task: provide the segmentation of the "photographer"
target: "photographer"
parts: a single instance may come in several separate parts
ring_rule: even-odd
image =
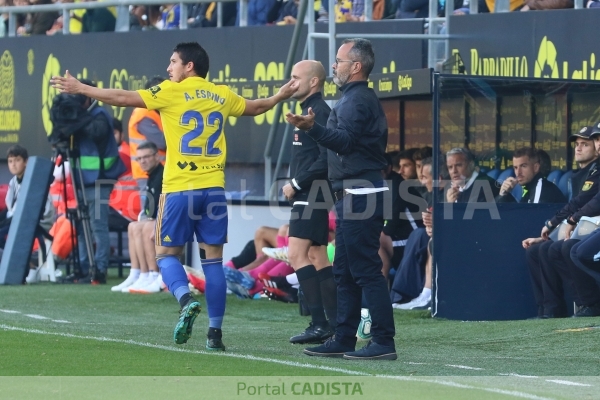
[[[66,101],[77,101],[82,110],[78,110],[80,115],[72,125],[83,125],[72,133],[73,137],[73,156],[76,160],[71,160],[71,166],[80,169],[73,174],[74,181],[79,191],[83,192],[87,205],[87,212],[96,245],[94,258],[97,270],[91,272],[81,221],[78,221],[78,244],[81,270],[66,278],[67,282],[102,284],[106,283],[106,273],[109,259],[110,249],[108,220],[109,198],[114,185],[114,181],[125,171],[125,167],[119,156],[118,149],[113,132],[113,119],[104,108],[97,105],[96,101],[82,95],[75,95]],[[85,203],[78,196],[78,207],[84,207]],[[95,86],[92,82],[85,80],[80,81],[88,86]],[[55,114],[61,110],[55,110]]]

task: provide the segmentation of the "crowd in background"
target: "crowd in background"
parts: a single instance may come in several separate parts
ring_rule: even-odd
[[[130,5],[129,30],[163,30],[180,29],[180,3],[159,5]],[[248,0],[248,26],[295,24],[300,0]],[[68,32],[72,34],[115,31],[117,20],[117,12],[115,7],[71,10]],[[372,20],[391,19],[425,18],[429,16],[429,0],[373,0]],[[17,15],[17,36],[62,34],[63,30],[63,18],[57,10],[52,12],[36,12]],[[217,2],[206,3],[187,4],[187,28],[217,27]],[[334,14],[336,22],[357,22],[365,20],[365,0],[336,0]],[[573,8],[574,0],[510,0],[510,11],[520,11]],[[222,2],[222,26],[239,26],[239,2]],[[54,1],[50,0],[0,0],[0,6],[21,6],[60,3],[83,2],[88,0],[75,1],[71,0]],[[327,22],[330,14],[328,1],[316,0],[315,4],[314,17],[316,22]],[[454,0],[453,4],[454,14],[469,14],[469,0]],[[494,12],[495,0],[478,0],[478,13]],[[0,37],[5,36],[8,31],[8,13],[0,14]],[[584,3],[586,8],[600,7],[600,1],[590,0]],[[445,0],[438,0],[438,15],[444,15]]]

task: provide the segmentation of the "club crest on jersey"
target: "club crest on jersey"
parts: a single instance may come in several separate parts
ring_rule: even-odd
[[[587,191],[593,186],[594,182],[592,181],[586,181],[583,186],[581,190],[583,191]]]

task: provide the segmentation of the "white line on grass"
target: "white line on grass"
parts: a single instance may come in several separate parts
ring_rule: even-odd
[[[516,391],[492,388],[480,387],[463,384],[451,381],[435,379],[427,379],[413,378],[407,379],[407,377],[383,375],[376,375],[379,377],[403,380],[407,380],[438,384],[453,387],[465,389],[483,390],[489,392],[503,394],[511,396],[533,400],[552,400],[546,397],[542,397],[532,394]]]
[[[533,379],[537,379],[538,377],[539,376],[534,376],[522,375],[514,373],[507,373],[509,374],[504,373],[500,373],[499,375],[504,376],[511,376],[521,378]]]
[[[20,313],[20,311],[10,310],[0,309],[0,313],[1,312],[12,314],[16,314]]]
[[[191,350],[130,340],[117,339],[104,337],[84,336],[80,336],[66,333],[41,331],[36,329],[29,329],[0,324],[0,329],[36,334],[60,336],[62,337],[128,344],[157,349],[184,353],[237,358],[250,360],[267,362],[296,367],[307,368],[329,371],[338,372],[350,375],[369,376],[407,381],[431,383],[466,389],[476,390],[480,390],[533,400],[551,400],[551,399],[517,391],[509,391],[500,389],[472,386],[444,380],[418,378],[405,376],[379,375],[375,375],[363,372],[346,369],[289,361],[240,354],[228,353],[217,353],[198,350]]]
[[[593,385],[588,384],[584,384],[570,381],[560,380],[556,380],[546,379],[547,382],[551,382],[564,385],[577,386],[591,387]]]
[[[444,366],[450,367],[462,369],[473,370],[484,370],[483,368],[473,367],[461,365],[455,365],[447,364]]]
[[[42,316],[41,315],[33,314],[32,314],[24,314],[24,316],[29,317],[35,319],[42,320],[46,320],[50,318]]]

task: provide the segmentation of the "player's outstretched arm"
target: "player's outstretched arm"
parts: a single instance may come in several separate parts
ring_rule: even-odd
[[[245,100],[246,106],[243,115],[246,116],[254,116],[259,115],[271,109],[279,102],[289,99],[298,89],[298,84],[293,78],[290,81],[283,85],[275,95],[265,99]]]
[[[100,101],[111,105],[124,107],[126,106],[142,108],[146,108],[145,104],[138,92],[118,89],[103,89],[83,84],[69,73],[68,69],[64,77],[56,76],[52,77],[50,81],[51,85],[62,93],[75,94],[82,94],[88,97],[96,99]]]

